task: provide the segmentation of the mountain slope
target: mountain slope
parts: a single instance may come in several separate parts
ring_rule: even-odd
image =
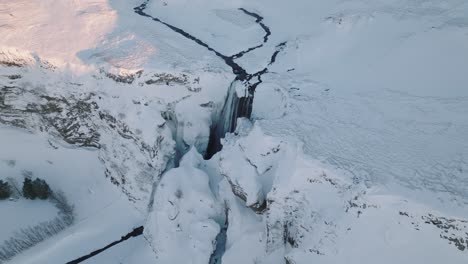
[[[9,263],[65,263],[111,244],[138,227],[144,226],[143,235],[126,240],[81,263],[376,263],[465,263],[468,259],[468,118],[468,95],[465,87],[468,82],[468,4],[461,0],[361,1],[278,1],[149,0],[41,1],[0,1],[0,155],[0,178],[20,188],[25,177],[46,179],[55,193],[61,191],[74,207],[75,221],[59,232],[8,259],[0,260]],[[18,191],[14,200],[0,200],[0,210],[31,219],[39,213],[26,209],[38,203],[44,208],[37,220],[12,223],[1,227],[0,249],[19,230],[57,216],[49,201],[28,201]]]

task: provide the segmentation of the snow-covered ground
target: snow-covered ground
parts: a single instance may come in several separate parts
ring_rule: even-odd
[[[1,0],[2,7],[0,11],[0,30],[2,37],[1,46],[8,46],[33,51],[49,59],[61,64],[74,63],[78,62],[77,52],[94,47],[99,41],[103,41],[108,33],[112,31],[118,17],[117,12],[111,8],[110,4],[106,1],[98,0],[100,1],[71,1],[65,2],[49,0],[45,1],[30,1],[26,0],[12,1]]]
[[[11,259],[8,263],[65,263],[105,246],[139,226],[146,227],[143,235],[125,241],[82,263],[413,263],[468,263],[468,49],[468,3],[463,0],[396,0],[366,1],[362,0],[284,1],[144,0],[0,1],[0,179],[14,178],[20,184],[26,176],[44,178],[54,190],[63,191],[77,215],[73,225]],[[225,136],[223,149],[208,160],[204,160],[212,127],[220,120],[227,93],[238,67],[250,74],[262,71],[254,98],[251,120],[239,119],[236,132]],[[17,201],[0,201],[0,242],[9,239],[15,230],[54,218],[58,211],[49,201],[29,201],[21,198]],[[239,95],[244,85],[236,82]]]
[[[13,235],[15,231],[19,231],[20,229],[35,225],[41,222],[52,220],[57,215],[58,211],[51,203],[40,201],[30,201],[23,199],[11,201],[0,201],[0,210],[2,212],[2,229],[0,229],[0,244]],[[31,217],[32,214],[34,218]]]
[[[227,200],[230,212],[227,249],[222,263],[236,263],[240,260],[246,263],[283,263],[283,255],[291,263],[310,263],[310,261],[321,263],[393,263],[410,259],[414,263],[437,263],[450,259],[450,263],[464,263],[467,259],[465,242],[468,223],[466,216],[459,206],[460,214],[446,214],[450,209],[439,211],[431,204],[422,204],[417,201],[399,194],[391,193],[379,185],[368,187],[360,183],[353,173],[341,169],[337,169],[311,158],[302,152],[302,144],[294,140],[285,141],[281,138],[273,138],[264,134],[258,124],[252,127],[248,125],[238,126],[237,136],[228,137],[225,143],[225,148],[207,164],[214,178],[224,176],[219,185],[218,193],[222,199]],[[266,207],[260,217],[250,210],[244,211],[247,205],[257,211],[255,203],[262,204],[262,199],[266,199]],[[234,167],[243,169],[242,173],[236,173]],[[221,175],[216,177],[216,170]],[[230,191],[232,189],[237,198]]]

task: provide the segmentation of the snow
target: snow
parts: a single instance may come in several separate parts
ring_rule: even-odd
[[[189,259],[193,263],[208,263],[213,249],[212,242],[221,229],[216,221],[221,210],[216,203],[209,187],[209,179],[207,174],[196,168],[202,161],[202,156],[193,149],[183,157],[179,168],[175,168],[164,174],[155,193],[154,202],[149,214],[145,228],[145,236],[150,242],[155,252],[159,263],[181,263]]]
[[[467,83],[466,64],[468,53],[466,29],[461,22],[454,24],[447,21],[463,21],[461,14],[466,13],[467,5],[461,1],[449,1],[444,5],[436,1],[413,1],[409,4],[398,1],[367,3],[353,1],[336,5],[329,3],[311,8],[308,32],[290,41],[272,69],[273,73],[265,77],[254,103],[254,116],[267,133],[277,136],[289,136],[299,138],[307,154],[338,167],[352,171],[358,177],[372,184],[383,184],[389,186],[396,182],[411,189],[422,189],[434,192],[443,199],[466,199],[467,179],[465,171],[467,154],[466,135],[467,120],[464,114],[467,110],[466,90],[463,84]],[[293,9],[303,3],[295,3],[288,9],[280,9],[275,5],[265,5],[263,12],[275,12]],[[270,98],[281,106],[268,115]],[[272,28],[281,35],[281,26],[274,21],[267,21]],[[306,28],[287,25],[293,30],[301,31]],[[296,23],[301,19],[293,19],[290,23]]]
[[[213,1],[201,0],[192,1],[182,0],[176,1],[151,1],[149,8],[151,14],[155,15],[163,21],[178,27],[183,28],[188,32],[194,34],[204,40],[212,47],[226,55],[233,55],[239,51],[239,47],[249,48],[257,45],[261,42],[264,33],[262,29],[255,24],[255,19],[236,9],[241,7],[239,2],[221,2],[217,3]],[[190,12],[190,15],[180,15],[188,12]]]
[[[265,136],[260,127],[254,126],[248,136],[245,136],[237,141],[232,140],[229,136],[224,139],[224,149],[221,153],[219,159],[219,164],[220,174],[226,177],[232,185],[240,187],[239,192],[243,195],[247,206],[260,205],[265,201],[266,194],[270,192],[274,177],[267,173],[275,167],[276,158],[272,158],[280,148],[281,143],[271,137]],[[242,134],[241,130],[244,126],[239,124],[239,133]]]
[[[117,17],[115,10],[112,10],[108,2],[104,0],[95,1],[93,0],[65,2],[59,2],[50,0],[38,2],[33,2],[25,0],[11,2],[13,1],[2,0],[2,9],[0,12],[0,33],[2,36],[2,46],[15,47],[21,49],[25,49],[37,52],[42,56],[49,58],[60,64],[71,63],[80,63],[79,59],[76,57],[76,53],[82,50],[92,48],[105,38],[103,37],[111,31],[115,24]],[[19,29],[22,34],[17,34]]]
[[[459,251],[454,253],[452,246],[440,239],[436,239],[438,234],[436,228],[424,227],[416,231],[409,221],[397,216],[391,211],[396,207],[400,207],[404,202],[394,197],[377,196],[372,198],[381,206],[380,210],[370,211],[362,217],[359,222],[355,223],[352,228],[337,244],[338,249],[337,256],[332,258],[326,257],[319,257],[322,263],[333,263],[338,259],[352,263],[372,262],[387,263],[403,262],[420,263],[426,262],[437,263],[450,259],[450,263],[462,263],[466,262],[466,255]],[[411,208],[412,212],[420,208]],[[374,254],[367,253],[372,251]],[[381,239],[374,239],[377,237]]]
[[[11,201],[5,200],[0,201],[0,211],[6,213],[2,213],[2,229],[0,229],[0,244],[12,236],[14,232],[27,227],[36,225],[41,222],[52,220],[57,215],[58,211],[53,205],[47,201],[41,201],[39,200],[31,201],[23,199]],[[29,217],[34,214],[34,218]]]
[[[96,152],[80,149],[67,148],[67,146],[59,147],[55,149],[48,143],[46,135],[35,135],[16,129],[3,127],[0,131],[0,143],[3,147],[0,156],[2,160],[15,160],[15,166],[8,166],[5,162],[0,165],[4,174],[9,175],[21,183],[24,172],[30,171],[33,179],[37,177],[45,180],[53,190],[60,190],[66,193],[68,198],[72,204],[76,204],[75,207],[77,214],[84,218],[99,211],[105,206],[112,203],[115,198],[120,196],[119,192],[114,187],[110,186],[103,190],[98,189],[107,182],[102,171],[102,166],[99,162],[96,156]]]
[[[223,173],[224,153],[234,152],[250,159],[252,167],[261,168],[268,164],[275,164],[263,172],[263,178],[267,175],[275,180],[267,197],[268,211],[260,216],[245,207],[245,202],[235,196],[230,192],[232,184],[225,180],[220,183],[219,193],[232,198],[222,198],[228,201],[229,211],[229,225],[226,252],[223,257],[223,263],[234,263],[238,261],[264,263],[282,263],[281,254],[294,263],[332,263],[341,262],[352,263],[373,262],[392,263],[409,259],[417,263],[438,263],[445,259],[450,259],[451,263],[466,263],[466,254],[456,249],[453,244],[444,239],[444,234],[455,237],[464,237],[468,226],[466,221],[402,196],[392,195],[378,188],[368,188],[362,184],[355,184],[355,176],[346,171],[332,168],[321,162],[313,159],[303,153],[301,145],[292,140],[279,145],[276,153],[259,151],[259,146],[271,146],[266,142],[274,142],[275,138],[264,135],[255,124],[246,131],[237,131],[238,136],[227,137],[224,149],[212,159],[219,162],[219,173]],[[439,226],[428,220],[433,216],[443,222],[447,219],[459,227],[444,229],[443,225]],[[260,182],[238,182],[240,187],[247,190]],[[227,179],[241,175],[249,175],[242,173],[238,174],[223,174]],[[237,145],[245,148],[237,149],[230,147]],[[229,162],[239,162],[239,160],[230,158]],[[238,163],[240,168],[250,166]],[[283,239],[288,241],[285,247]]]
[[[226,250],[222,256],[222,263],[236,263],[240,262],[247,263],[251,262],[255,258],[261,259],[263,257],[264,245],[263,230],[261,218],[255,214],[252,210],[246,207],[244,202],[232,194],[230,184],[224,179],[219,185],[219,193],[223,195],[223,199],[225,200],[229,209],[228,218],[229,225],[227,232]]]
[[[30,171],[33,178],[38,177],[45,180],[54,191],[63,191],[77,215],[75,224],[50,240],[48,240],[29,250],[27,255],[13,259],[12,263],[64,263],[120,238],[120,231],[125,230],[130,230],[142,223],[142,217],[136,209],[118,189],[109,184],[103,173],[102,165],[97,157],[97,152],[68,146],[62,146],[55,142],[56,149],[52,147],[51,139],[45,135],[28,133],[17,129],[2,127],[0,131],[0,145],[3,146],[0,156],[1,161],[10,160],[16,161],[14,167],[5,162],[0,163],[0,168],[3,175],[9,175],[21,183],[24,172]],[[15,204],[11,214],[18,226],[38,224],[42,219],[49,220],[56,216],[57,209],[47,201],[28,201],[21,199],[17,202],[6,202]],[[7,232],[17,230],[5,226]],[[24,210],[32,207],[35,209],[26,211]],[[73,251],[65,250],[74,247]],[[125,212],[125,217],[120,216]],[[82,241],[88,241],[85,245]],[[108,225],[109,221],[113,225]]]
[[[145,225],[144,235],[130,239],[90,259],[84,263],[184,263],[189,259],[194,263],[208,263],[212,255],[222,258],[222,263],[407,263],[466,263],[468,259],[467,229],[468,183],[468,89],[468,4],[464,0],[308,1],[257,0],[253,1],[173,0],[149,0],[145,12],[187,32],[227,56],[264,44],[235,61],[250,74],[269,67],[255,93],[251,120],[239,119],[236,131],[222,139],[223,149],[209,160],[203,160],[212,127],[217,121],[229,125],[231,120],[220,120],[222,105],[232,94],[245,95],[245,87],[215,53],[159,23],[133,12],[143,1],[10,1],[0,1],[0,178],[13,177],[19,184],[26,174],[45,179],[54,190],[61,190],[75,207],[77,221],[65,230],[15,257],[10,263],[64,263],[111,243],[138,226]],[[6,225],[0,228],[0,238],[7,238],[17,229],[53,218],[57,212],[49,202],[20,200],[0,202],[0,212],[8,211]],[[71,135],[86,138],[96,135],[97,146],[82,146],[69,140],[67,131],[75,126],[80,128]],[[238,8],[258,13],[271,31],[268,42],[263,43],[264,31],[254,19]],[[227,228],[224,251],[216,252],[215,240],[226,222]],[[46,113],[56,101],[62,111]],[[275,63],[269,65],[274,50],[279,50]],[[276,46],[284,42],[284,50]]]
[[[122,197],[111,204],[90,216],[84,219],[78,219],[77,222],[57,235],[13,258],[9,263],[51,263],[55,264],[64,263],[78,258],[120,239],[122,235],[129,233],[133,228],[142,224],[142,216],[128,203],[126,198]],[[99,201],[93,201],[95,204]]]

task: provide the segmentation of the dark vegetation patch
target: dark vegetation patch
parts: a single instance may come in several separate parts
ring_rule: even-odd
[[[18,61],[4,61],[0,60],[0,64],[1,66],[10,67],[21,67],[25,66],[25,62],[20,60]]]
[[[0,180],[0,200],[4,200],[10,198],[13,193],[13,192],[12,188],[8,182],[3,182],[5,181]]]
[[[11,80],[14,80],[22,78],[22,76],[18,74],[19,75],[8,75],[7,78]]]
[[[134,73],[128,74],[115,74],[108,72],[103,69],[100,69],[101,74],[102,73],[107,77],[119,83],[132,84],[135,80],[136,78],[140,78],[143,72],[143,70],[138,71]]]
[[[47,199],[51,196],[52,192],[49,186],[46,182],[45,180],[37,178],[34,180],[29,179],[31,178],[25,178],[23,184],[23,197],[27,199],[35,200],[36,199],[46,200]]]
[[[64,194],[59,191],[53,192],[44,180],[37,178],[34,181],[26,177],[23,183],[22,193],[21,193],[12,181],[8,182],[0,181],[0,195],[3,195],[3,199],[10,198],[16,194],[22,194],[25,199],[33,199],[49,200],[59,211],[58,215],[51,220],[41,222],[35,225],[22,228],[14,232],[12,236],[4,241],[0,245],[0,263],[7,261],[24,251],[47,239],[48,238],[57,234],[73,223],[75,219],[74,207],[68,201]]]
[[[435,226],[437,228],[441,231],[439,237],[448,241],[448,243],[454,245],[458,250],[463,251],[468,250],[468,221],[460,219],[449,218],[438,216],[432,214],[424,215],[419,218],[414,216],[407,212],[401,211],[400,210],[399,215],[411,219],[411,223],[415,229],[419,231],[423,223],[429,225]]]
[[[154,73],[150,79],[145,81],[145,84],[149,85],[154,84],[163,84],[170,85],[177,84],[184,85],[188,84],[188,75],[185,74],[175,75],[168,73],[156,73],[155,75]]]

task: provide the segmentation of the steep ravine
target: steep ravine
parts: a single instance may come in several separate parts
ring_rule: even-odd
[[[166,26],[175,32],[205,48],[212,52],[226,63],[232,69],[233,74],[236,76],[231,85],[225,103],[218,118],[216,118],[211,130],[209,145],[205,157],[209,160],[215,153],[221,149],[220,139],[228,132],[233,132],[236,126],[237,118],[242,117],[250,118],[252,110],[252,105],[255,89],[262,81],[261,76],[269,71],[266,67],[258,72],[251,74],[247,72],[244,68],[235,62],[235,60],[256,49],[261,47],[268,42],[271,32],[269,27],[262,22],[264,18],[258,14],[247,10],[243,8],[239,8],[240,11],[256,19],[256,21],[265,32],[262,43],[256,46],[248,48],[231,56],[227,56],[216,50],[203,41],[180,28],[166,22],[145,12],[145,11],[150,0],[146,0],[140,5],[134,8],[134,12],[141,16],[146,17]],[[243,96],[239,96],[235,91],[234,85],[240,81],[245,87],[246,92]],[[279,51],[277,50],[272,56],[269,65],[273,63]],[[284,46],[285,42],[279,45]]]
[[[239,8],[240,11],[256,19],[256,22],[265,32],[262,43],[256,46],[245,49],[231,56],[224,55],[208,45],[208,44],[183,30],[145,12],[145,11],[150,0],[146,0],[140,5],[134,8],[134,12],[140,16],[147,17],[157,22],[166,26],[175,32],[205,48],[212,52],[226,63],[231,68],[235,78],[231,83],[222,109],[218,113],[211,128],[210,138],[205,157],[208,159],[221,150],[222,146],[220,142],[225,134],[235,131],[237,119],[241,117],[251,118],[255,90],[262,82],[261,76],[269,72],[267,67],[275,62],[277,55],[285,46],[286,42],[277,45],[275,51],[272,55],[268,66],[259,71],[255,73],[249,74],[245,69],[235,62],[235,60],[254,50],[263,47],[268,41],[271,34],[270,28],[263,23],[263,17],[256,13],[247,10],[243,8]],[[216,247],[210,258],[209,264],[220,264],[224,253],[228,226],[228,209],[226,208],[225,222],[221,228],[220,232],[216,238]],[[142,235],[144,227],[141,226],[136,228],[131,232],[125,235],[119,240],[111,243],[86,255],[73,260],[67,263],[74,264],[79,263],[92,257],[110,248],[131,238]],[[181,149],[177,149],[173,164],[177,166],[178,162],[185,150]],[[237,86],[243,86],[244,94],[239,96]],[[176,131],[178,128],[170,128]],[[156,183],[153,189],[157,188]]]
[[[242,117],[250,118],[252,110],[252,105],[255,89],[262,81],[261,77],[269,71],[267,67],[255,73],[249,73],[241,66],[235,62],[235,60],[256,49],[263,47],[264,44],[268,42],[271,31],[269,27],[263,23],[264,18],[255,12],[249,11],[244,8],[239,8],[240,11],[256,19],[255,22],[262,28],[265,33],[262,43],[253,47],[248,48],[230,56],[225,55],[210,46],[205,42],[183,30],[145,12],[149,1],[147,0],[140,5],[134,8],[135,13],[142,16],[147,17],[157,22],[166,26],[175,32],[205,48],[212,52],[229,66],[236,77],[231,84],[224,106],[219,116],[215,121],[212,127],[209,146],[205,157],[209,159],[215,153],[221,149],[220,139],[228,132],[233,132],[236,126],[237,118]],[[285,42],[278,45],[276,50],[271,57],[269,65],[275,62],[277,55],[286,44]],[[239,81],[245,87],[246,93],[241,96],[236,93],[234,87]]]
[[[220,231],[216,237],[215,241],[216,243],[216,247],[214,251],[210,257],[209,264],[221,264],[222,260],[222,258],[226,249],[227,231],[229,227],[229,210],[225,204],[225,219]]]

